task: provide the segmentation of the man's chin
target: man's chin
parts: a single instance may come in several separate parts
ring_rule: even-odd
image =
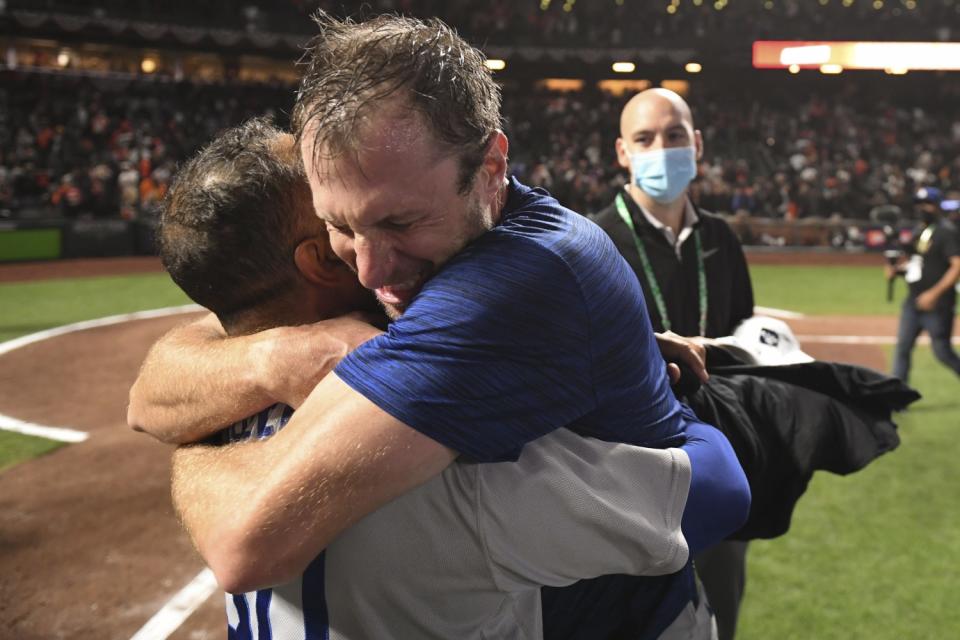
[[[388,318],[392,321],[398,320],[402,315],[406,309],[407,305],[387,303],[378,299],[379,304],[383,309]]]

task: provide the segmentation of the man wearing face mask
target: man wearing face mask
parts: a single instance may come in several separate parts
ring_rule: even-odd
[[[697,163],[703,152],[701,132],[694,128],[690,108],[680,95],[660,87],[639,93],[628,102],[622,112],[616,148],[619,164],[630,172],[631,180],[611,205],[592,218],[607,233],[640,280],[654,331],[672,331],[683,336],[729,336],[740,322],[753,315],[753,292],[745,257],[736,236],[722,218],[697,208],[687,196],[689,184],[697,176]],[[745,580],[746,542],[726,541],[701,554],[695,562],[716,616],[720,640],[733,638]]]
[[[955,226],[945,218],[941,209],[942,194],[937,188],[923,187],[917,191],[914,200],[921,222],[907,251],[909,256],[895,267],[887,265],[888,278],[896,273],[904,275],[908,288],[908,295],[902,307],[893,366],[893,375],[907,382],[914,344],[921,331],[927,330],[934,354],[940,362],[960,376],[960,360],[951,343],[956,306],[956,285],[960,277],[960,244]]]

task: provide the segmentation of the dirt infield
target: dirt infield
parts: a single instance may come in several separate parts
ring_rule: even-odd
[[[798,250],[780,250],[776,251],[746,247],[745,252],[749,265],[788,265],[805,266],[810,265],[833,266],[873,266],[882,267],[884,259],[880,253],[854,252],[845,252]]]
[[[0,630],[0,636],[28,640],[59,638],[100,640],[129,638],[174,594],[201,570],[202,565],[174,518],[168,496],[169,449],[125,428],[126,393],[151,342],[185,316],[131,322],[65,335],[23,347],[0,357],[0,413],[28,421],[89,431],[91,438],[0,473]],[[797,335],[891,336],[895,328],[895,317],[869,318],[810,318],[791,322]],[[878,346],[825,344],[812,339],[803,345],[810,354],[825,359],[853,362],[881,369],[885,368],[884,353]],[[171,637],[180,640],[224,637],[222,600],[215,595]],[[86,265],[34,265],[34,271],[20,271],[22,278],[75,276],[79,273],[105,276],[107,267],[134,266],[139,272],[158,270],[157,262],[96,261]],[[10,275],[11,265],[0,268],[0,282]]]
[[[0,557],[0,615],[3,637],[43,640],[54,638],[128,638],[203,567],[178,525],[169,503],[169,449],[125,428],[126,393],[148,346],[173,324],[184,321],[181,317],[127,323],[65,335],[15,350],[0,359],[0,386],[4,391],[1,412],[21,419],[54,426],[65,426],[88,431],[90,439],[4,471],[0,478],[0,533],[4,550]],[[222,637],[222,624],[210,629],[211,637]]]
[[[0,283],[91,276],[103,276],[127,274],[162,272],[163,268],[158,257],[122,257],[116,258],[84,259],[0,264]]]

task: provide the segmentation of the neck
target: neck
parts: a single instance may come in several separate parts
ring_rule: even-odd
[[[506,205],[508,199],[509,185],[509,180],[505,179],[498,192],[491,212],[492,225],[495,226],[501,221],[503,211]]]
[[[302,289],[298,289],[248,310],[231,316],[226,322],[220,318],[225,330],[229,336],[247,335],[281,326],[294,326],[310,324],[342,315],[350,311],[337,303],[334,296],[320,297],[314,296],[308,286]]]
[[[669,228],[678,236],[682,227],[686,206],[686,190],[674,201],[666,204],[656,201],[634,184],[629,184],[626,189],[634,201],[656,219]]]

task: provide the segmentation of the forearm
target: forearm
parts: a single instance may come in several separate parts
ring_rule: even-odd
[[[173,330],[158,341],[150,351],[130,392],[127,419],[131,428],[148,433],[163,442],[182,443],[197,441],[232,423],[256,412],[274,402],[260,381],[263,376],[259,358],[261,338],[259,334],[228,339],[216,319],[212,317]]]
[[[247,591],[287,581],[303,571],[307,564],[345,529],[364,516],[440,472],[454,459],[455,453],[384,414],[332,375],[319,385],[282,431],[267,440],[226,447],[191,446],[179,449],[174,459],[174,503],[196,546],[225,590],[232,592]]]

